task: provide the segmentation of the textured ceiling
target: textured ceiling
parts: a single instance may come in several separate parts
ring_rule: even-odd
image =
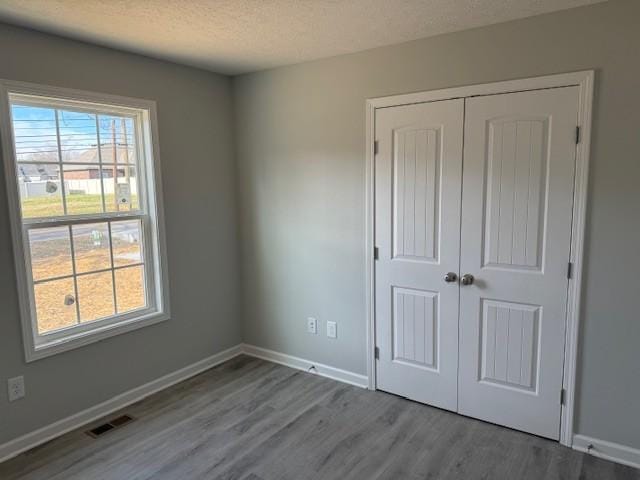
[[[448,32],[457,31],[599,2],[605,0],[0,0],[0,20],[90,42],[230,74],[252,71],[383,46]]]

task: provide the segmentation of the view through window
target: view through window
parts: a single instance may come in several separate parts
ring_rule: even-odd
[[[153,191],[153,185],[145,183],[145,150],[142,144],[141,117],[134,109],[100,106],[52,98],[9,93],[10,113],[14,145],[15,167],[25,261],[30,288],[31,315],[36,337],[52,335],[101,320],[111,320],[156,308],[153,278],[154,270],[149,264],[153,242],[148,238],[152,223],[145,194]]]

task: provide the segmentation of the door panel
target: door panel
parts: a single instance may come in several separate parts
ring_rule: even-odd
[[[375,161],[376,195],[376,224],[375,241],[380,253],[375,270],[376,292],[376,340],[379,350],[377,365],[377,388],[454,411],[457,407],[458,313],[459,288],[456,282],[446,283],[443,279],[448,271],[458,272],[464,100],[445,101],[379,109],[376,113],[376,135],[378,150]]]
[[[439,170],[440,156],[438,152],[438,139],[442,137],[439,129],[412,126],[394,131],[393,138],[394,151],[392,168],[395,173],[393,181],[394,258],[412,258],[418,260],[437,261],[437,242],[439,222],[437,208],[439,197]]]
[[[538,352],[538,327],[539,307],[513,303],[487,300],[482,302],[481,321],[481,367],[480,380],[501,385],[508,385],[517,389],[535,391],[536,367]]]
[[[544,234],[540,230],[546,192],[546,159],[548,131],[548,118],[533,119],[517,118],[494,120],[488,122],[488,155],[487,174],[488,184],[485,199],[486,205],[484,213],[488,220],[484,225],[484,266],[497,266],[540,270],[541,244]]]
[[[403,288],[392,287],[393,293],[393,343],[392,358],[398,362],[407,362],[411,364],[436,369],[437,365],[437,302],[438,296],[437,292],[422,291]]]
[[[578,87],[554,89],[471,98],[466,100],[462,220],[461,274],[469,273],[475,277],[474,283],[460,288],[460,336],[459,413],[555,439],[559,437],[567,291],[567,280],[573,200]]]

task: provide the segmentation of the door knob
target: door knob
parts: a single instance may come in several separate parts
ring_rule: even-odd
[[[445,276],[444,278],[445,282],[450,283],[455,282],[457,279],[458,278],[456,273],[452,272],[448,272]]]
[[[474,276],[470,274],[465,274],[461,277],[461,281],[462,285],[469,285],[473,284],[474,280]]]

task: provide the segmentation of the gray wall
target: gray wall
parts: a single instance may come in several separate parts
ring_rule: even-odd
[[[171,287],[172,320],[27,365],[23,361],[4,179],[0,177],[0,381],[24,373],[27,385],[27,398],[9,405],[5,388],[0,385],[0,444],[231,346],[240,340],[365,374],[364,251],[364,100],[369,97],[593,68],[598,70],[587,239],[587,253],[577,429],[580,433],[640,448],[640,364],[637,353],[640,330],[636,306],[637,285],[626,279],[639,270],[640,137],[635,119],[640,108],[638,46],[640,42],[640,1],[613,0],[608,3],[234,78],[235,113],[230,102],[231,80],[221,76],[0,24],[0,77],[157,100]],[[237,320],[238,304],[234,178],[236,173],[241,206],[243,333]],[[339,322],[338,340],[305,334],[305,317],[318,316],[323,334],[326,320]],[[232,119],[234,114],[238,163],[234,173]]]
[[[577,432],[640,448],[640,387],[638,285],[630,277],[640,270],[640,224],[638,210],[640,203],[640,126],[637,121],[640,108],[640,64],[638,54],[640,43],[640,1],[614,0],[607,3],[394,46],[237,77],[234,81],[242,233],[244,341],[365,374],[364,184],[365,98],[370,97],[596,68],[597,78],[587,233],[586,263]],[[339,340],[305,334],[305,317],[318,316],[323,334],[326,320],[338,321]]]
[[[172,317],[170,321],[112,338],[86,347],[28,364],[24,364],[4,177],[0,177],[0,444],[13,438],[94,405],[113,396],[204,358],[240,342],[241,333],[237,311],[237,230],[235,210],[231,91],[231,79],[210,73],[45,35],[0,24],[0,78],[33,82],[157,100],[167,235]],[[25,374],[27,397],[23,400],[8,404],[5,385],[6,378]]]

